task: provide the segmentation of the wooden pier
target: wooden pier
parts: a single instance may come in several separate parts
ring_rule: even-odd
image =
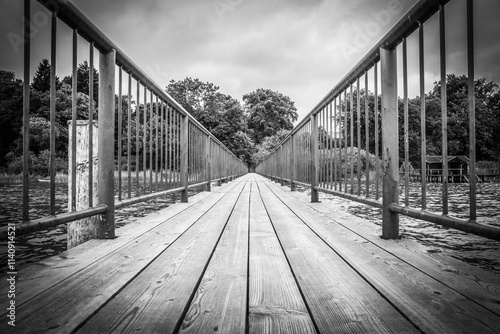
[[[256,174],[248,174],[220,187],[196,195],[187,203],[179,203],[118,229],[116,239],[91,241],[24,269],[17,276],[15,306],[15,327],[8,326],[6,319],[6,300],[2,299],[3,320],[0,326],[0,333],[71,333],[364,333],[498,333],[500,326],[500,277],[438,253],[428,252],[424,246],[409,240],[383,240],[377,226],[324,203],[312,203],[306,194],[291,191]],[[4,279],[2,291],[8,290]]]

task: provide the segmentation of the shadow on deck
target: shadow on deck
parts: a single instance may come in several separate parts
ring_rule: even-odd
[[[248,174],[209,193],[200,193],[191,198],[189,203],[179,203],[117,230],[118,237],[113,240],[94,240],[25,269],[18,274],[15,304],[16,328],[7,325],[5,300],[2,301],[3,317],[0,332],[8,332],[103,333],[125,332],[198,333],[390,333],[461,333],[496,333],[500,327],[500,284],[497,276],[440,254],[427,254],[418,243],[407,240],[382,240],[379,233],[361,219],[321,203],[311,203],[305,194],[291,192],[255,174]],[[2,292],[8,290],[4,279]]]

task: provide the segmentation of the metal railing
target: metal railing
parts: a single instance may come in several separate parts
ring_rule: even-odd
[[[448,161],[446,78],[445,8],[450,0],[420,0],[317,105],[294,129],[256,170],[260,174],[290,183],[293,191],[296,184],[311,187],[311,202],[318,202],[318,192],[322,191],[377,207],[382,209],[383,223],[382,238],[399,238],[399,214],[432,222],[490,238],[500,240],[500,228],[477,223],[475,110],[473,0],[466,0],[466,44],[468,87],[469,171],[469,219],[457,218],[449,210],[448,177],[441,178],[442,214],[428,212],[427,185],[425,176],[420,181],[420,208],[410,207],[409,196],[410,168],[404,168],[401,181],[404,186],[403,205],[399,204],[400,168],[400,148],[403,153],[403,165],[409,167],[408,124],[408,59],[407,38],[413,34],[417,34],[419,72],[421,139],[420,151],[422,175],[427,175],[426,164],[426,107],[424,45],[424,25],[434,15],[438,16],[440,46],[439,51],[441,84],[442,152],[442,161]],[[403,87],[404,114],[402,122],[398,122],[398,79]],[[402,56],[402,74],[398,73],[398,50]],[[400,127],[405,132],[404,141],[400,147],[399,138]],[[449,175],[448,164],[443,164],[442,175]],[[370,81],[374,91],[372,101],[369,97]],[[379,91],[381,106],[379,110]]]
[[[30,80],[30,26],[32,19],[30,0],[24,0],[24,78],[23,129],[23,204],[22,223],[15,225],[16,236],[94,216],[98,217],[97,232],[98,238],[115,238],[114,211],[126,206],[179,191],[183,202],[188,201],[188,189],[203,186],[209,191],[212,181],[220,182],[247,173],[247,166],[231,152],[133,62],[103,33],[70,2],[65,0],[38,0],[51,14],[50,63],[51,67],[50,108],[50,183],[49,210],[46,217],[30,220],[29,122]],[[72,30],[72,118],[69,131],[70,137],[69,204],[69,213],[56,214],[56,165],[56,110],[57,26],[61,21]],[[77,62],[78,46],[82,41],[78,38],[83,38],[88,45],[89,79],[89,97],[88,124],[97,123],[97,143],[94,142],[94,126],[88,126],[87,164],[77,163]],[[87,166],[88,184],[85,196],[89,198],[84,208],[77,208],[77,171],[82,165]],[[98,109],[94,110],[94,50],[99,54],[99,80]],[[134,111],[131,105],[134,83],[136,88],[136,107]],[[0,239],[6,240],[8,227],[1,227]],[[97,182],[97,197],[94,189]],[[122,105],[127,100],[127,106]]]

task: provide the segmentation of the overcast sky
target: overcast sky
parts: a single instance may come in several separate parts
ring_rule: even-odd
[[[74,4],[131,58],[163,88],[171,79],[180,80],[188,76],[213,83],[220,87],[220,91],[241,100],[242,96],[258,88],[269,88],[289,96],[295,103],[301,120],[319,101],[380,39],[417,1],[413,0],[150,0],[71,0]],[[474,2],[476,14],[476,77],[485,77],[490,81],[500,82],[500,0],[479,0]],[[22,79],[22,46],[12,42],[12,35],[21,34],[22,20],[22,0],[0,0],[0,68],[13,71]],[[447,7],[447,69],[449,73],[465,74],[465,0],[454,0]],[[32,49],[33,56],[32,75],[42,58],[49,58],[49,24],[43,20],[49,17],[36,1],[32,6],[32,14],[37,20]],[[437,17],[426,23],[426,89],[430,90],[433,82],[439,79]],[[69,55],[71,46],[70,31],[60,23],[57,74],[61,78],[70,73]],[[417,95],[418,70],[416,35],[409,38],[410,96]],[[86,59],[88,52],[87,48],[79,47],[79,63]]]

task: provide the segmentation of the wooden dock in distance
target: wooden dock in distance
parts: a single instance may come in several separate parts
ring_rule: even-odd
[[[16,333],[52,332],[57,333],[302,333],[497,333],[500,327],[500,280],[498,276],[440,254],[428,253],[424,247],[409,240],[383,240],[378,227],[323,203],[309,203],[309,196],[293,192],[256,174],[247,174],[241,178],[192,197],[189,203],[179,203],[118,229],[115,240],[93,240],[22,270],[18,275],[16,298]],[[3,310],[0,333],[12,333]],[[1,309],[6,311],[5,299]]]

